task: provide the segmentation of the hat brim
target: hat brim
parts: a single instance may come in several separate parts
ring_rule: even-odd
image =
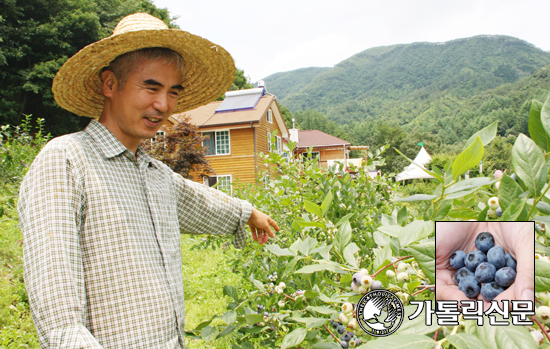
[[[161,47],[168,48],[180,54],[184,62],[184,75],[182,83],[184,88],[179,97],[174,113],[179,113],[199,107],[216,99],[225,93],[229,88],[234,80],[235,74],[235,64],[230,54],[224,49],[203,38],[178,29],[167,29],[165,30],[143,30],[124,33],[106,38],[85,47],[67,61],[58,72],[53,81],[52,89],[55,99],[59,106],[77,115],[98,118],[102,113],[104,102],[100,72],[113,60],[122,54],[144,48],[155,47]]]

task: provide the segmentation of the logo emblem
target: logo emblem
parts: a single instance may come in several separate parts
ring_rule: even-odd
[[[384,337],[394,333],[402,324],[404,316],[404,308],[400,299],[392,292],[385,290],[374,290],[365,294],[357,304],[356,319],[361,328],[367,333],[373,336],[380,337]]]

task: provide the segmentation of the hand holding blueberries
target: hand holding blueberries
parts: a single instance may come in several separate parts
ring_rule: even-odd
[[[475,299],[484,300],[484,310],[489,309],[491,299],[502,300],[529,300],[534,301],[534,226],[532,222],[436,222],[436,300],[462,300]]]

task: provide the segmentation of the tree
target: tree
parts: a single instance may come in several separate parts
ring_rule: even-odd
[[[23,115],[32,114],[34,118],[45,118],[45,130],[55,136],[79,130],[89,122],[88,118],[77,117],[57,106],[53,98],[51,87],[54,76],[67,59],[84,47],[111,34],[114,27],[124,16],[136,12],[147,12],[159,18],[173,28],[167,9],[159,9],[149,0],[97,0],[93,1],[83,0],[5,0],[0,6],[0,85],[4,88],[0,89],[0,124],[8,124],[17,125],[21,122]]]
[[[159,137],[153,141],[148,139],[142,141],[141,146],[153,157],[161,161],[167,165],[174,171],[186,178],[193,179],[191,172],[199,173],[200,178],[214,173],[205,157],[205,148],[203,148],[202,143],[205,138],[201,136],[197,130],[196,126],[190,124],[187,119],[173,126],[164,137]]]
[[[254,88],[254,84],[251,84],[250,79],[249,77],[245,77],[244,72],[244,70],[242,69],[237,68],[235,72],[235,79],[233,83],[230,88],[230,91],[237,90]]]

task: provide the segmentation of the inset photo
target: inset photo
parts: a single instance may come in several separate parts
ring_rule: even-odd
[[[436,301],[457,301],[460,308],[460,301],[475,300],[483,300],[484,312],[490,308],[492,300],[502,301],[527,300],[534,303],[535,222],[453,222],[441,221],[436,223],[435,231],[436,241]]]

